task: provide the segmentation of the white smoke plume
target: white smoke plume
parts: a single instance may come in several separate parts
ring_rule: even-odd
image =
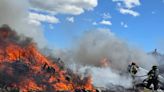
[[[29,24],[29,13],[28,8],[29,10],[29,4],[27,0],[0,0],[0,25],[6,24],[9,25],[9,26],[20,34],[23,34],[25,36],[33,38],[33,39],[38,45],[38,46],[42,48],[43,47],[46,45],[46,41],[44,37],[43,31],[37,26],[35,25]]]
[[[131,88],[132,86],[132,80],[130,76],[126,75],[120,75],[119,72],[114,70],[109,67],[103,67],[87,66],[81,66],[74,64],[73,64],[69,66],[72,70],[77,70],[75,71],[74,72],[82,76],[84,76],[91,75],[92,77],[92,83],[93,83],[95,87],[105,88],[109,88],[108,89],[112,86],[111,85],[121,86],[125,88]]]
[[[157,64],[154,58],[148,55],[141,50],[139,49],[130,47],[126,42],[120,39],[113,34],[110,30],[106,29],[98,29],[94,30],[86,31],[76,42],[75,40],[73,44],[74,46],[68,51],[64,51],[59,53],[59,54],[66,63],[69,62],[74,62],[79,64],[88,65],[96,65],[96,66],[100,65],[100,61],[104,58],[107,58],[111,67],[117,70],[126,70],[127,66],[128,66],[129,62],[133,61],[137,63],[141,67],[149,69],[153,64]]]

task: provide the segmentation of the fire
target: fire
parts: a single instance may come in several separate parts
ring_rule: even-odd
[[[43,88],[42,87],[37,85],[34,80],[30,79],[28,79],[26,80],[19,83],[21,84],[19,84],[22,89],[20,90],[23,92],[34,91],[43,90]]]
[[[93,80],[92,79],[91,74],[88,78],[87,76],[87,80],[85,86],[84,84],[84,88],[88,90],[92,90],[93,88],[93,86],[89,84],[92,83]]]
[[[77,75],[72,72],[70,73],[65,69],[60,68],[57,63],[60,63],[58,62],[48,58],[41,53],[39,51],[36,47],[36,45],[32,42],[27,40],[27,42],[23,41],[18,41],[19,36],[13,31],[8,27],[3,27],[1,28],[0,29],[0,84],[2,84],[5,86],[10,87],[15,89],[19,89],[20,92],[39,91],[43,92],[47,92],[66,91],[73,92],[77,89],[82,89],[89,90],[93,92],[94,88],[92,84],[92,80],[91,76],[90,76],[85,79],[79,79],[78,75]],[[10,86],[13,85],[15,86]]]
[[[110,65],[110,63],[108,59],[107,58],[103,58],[100,62],[100,66],[103,67],[109,67]]]

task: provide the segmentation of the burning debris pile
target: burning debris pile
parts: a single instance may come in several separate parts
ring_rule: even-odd
[[[94,92],[94,88],[92,84],[92,81],[91,77],[86,77],[82,78],[76,74],[73,73],[70,69],[66,69],[63,62],[58,59],[59,60],[55,61],[52,59],[45,57],[44,55],[40,53],[36,47],[36,44],[32,42],[32,39],[24,37],[25,36],[18,36],[16,32],[6,25],[5,25],[0,28],[0,86],[1,90],[6,90],[6,92],[13,90],[15,92],[61,92],[65,91],[72,92],[72,91],[83,92],[77,90],[88,90],[92,92]]]

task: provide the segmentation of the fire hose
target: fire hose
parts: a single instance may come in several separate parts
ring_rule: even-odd
[[[133,76],[136,77],[144,77],[149,75],[142,75],[140,76]]]

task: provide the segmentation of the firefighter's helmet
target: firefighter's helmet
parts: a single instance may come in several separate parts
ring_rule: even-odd
[[[136,63],[134,62],[132,62],[132,65],[136,65]]]
[[[157,69],[157,65],[154,65],[153,64],[152,69],[156,70],[154,69]]]

